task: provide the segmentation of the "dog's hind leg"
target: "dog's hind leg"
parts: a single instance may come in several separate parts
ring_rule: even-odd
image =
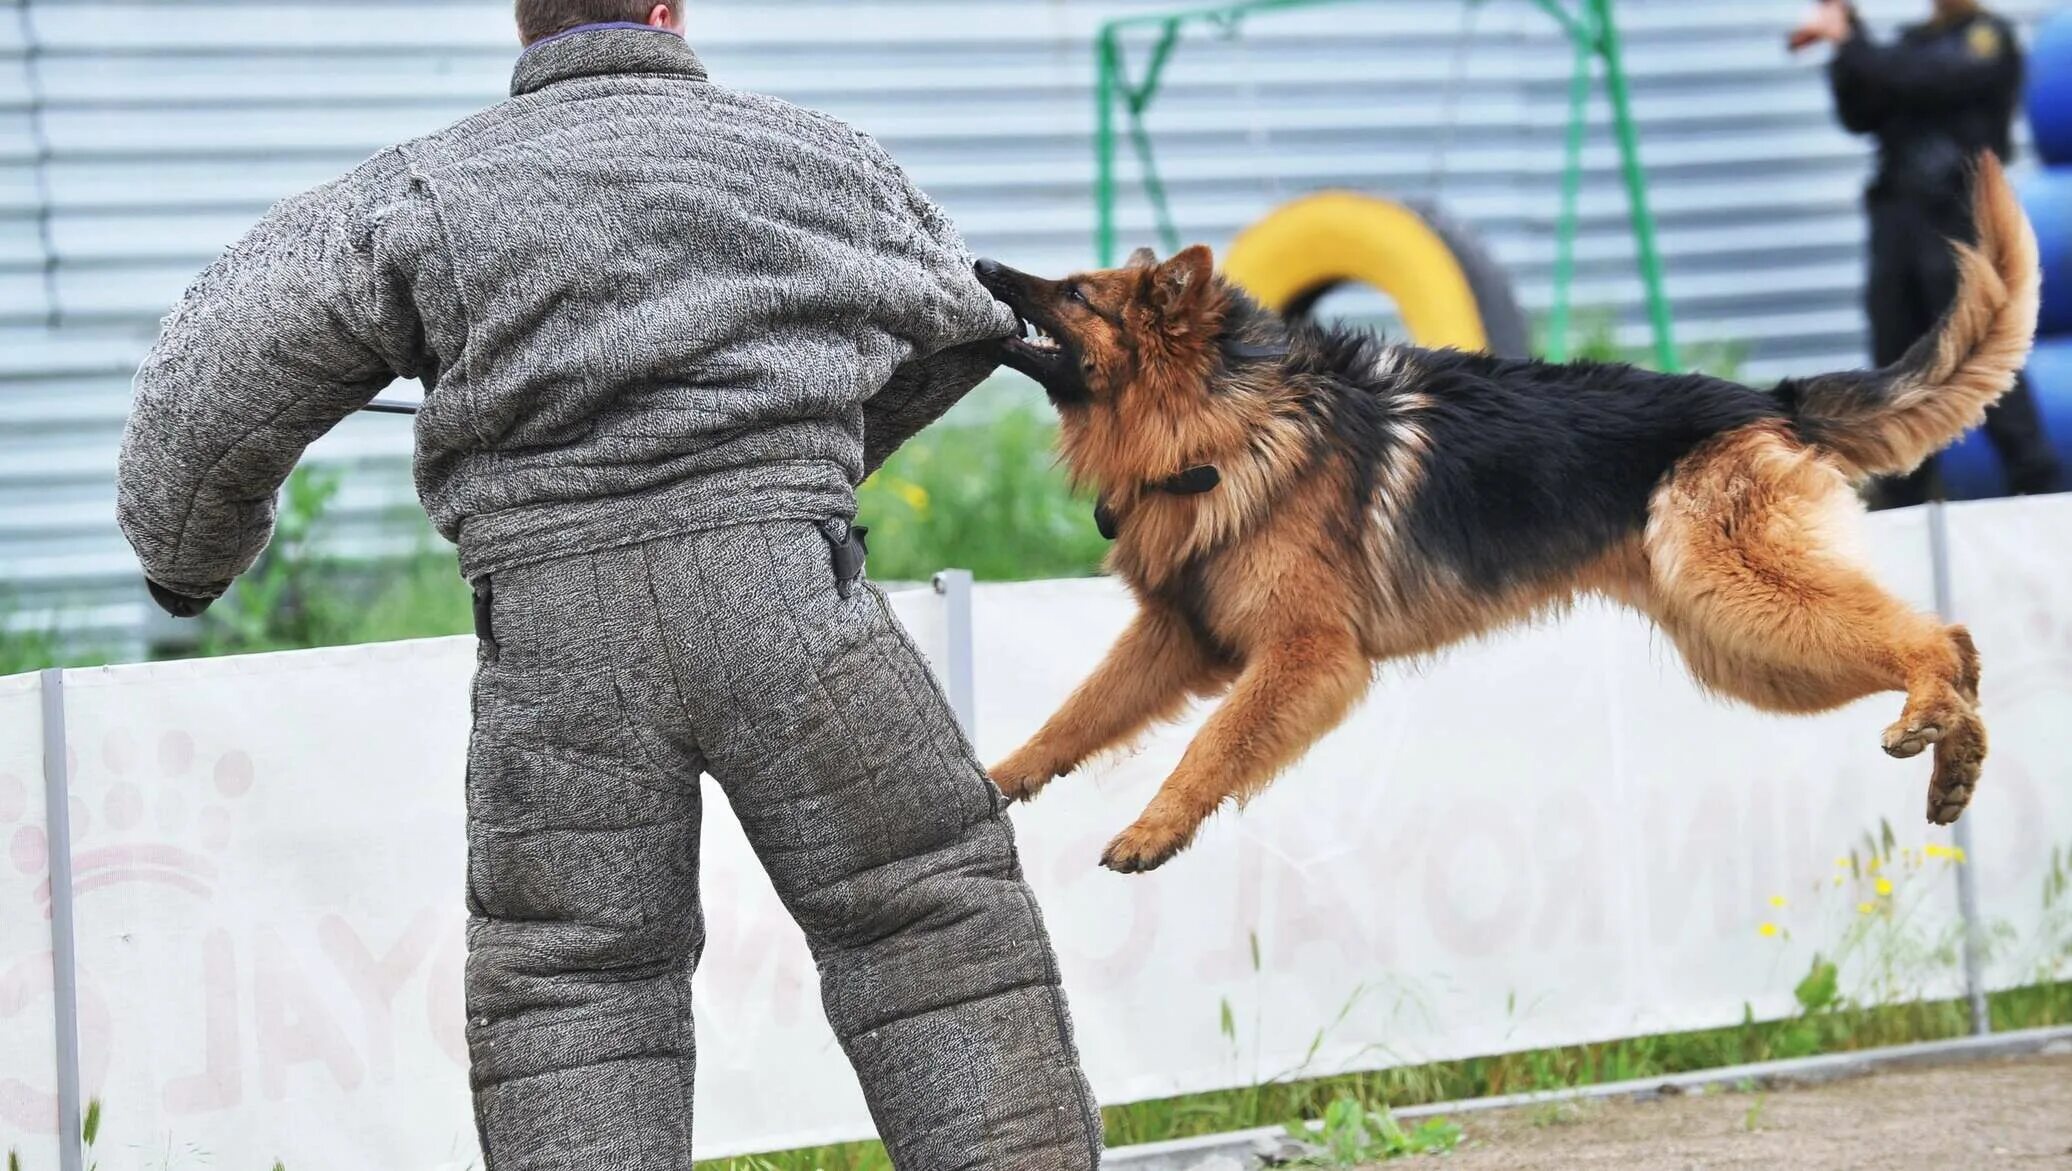
[[[1202,823],[1226,801],[1242,801],[1265,787],[1275,775],[1341,721],[1366,690],[1373,676],[1369,662],[1350,631],[1291,633],[1260,644],[1220,708],[1213,713],[1144,814],[1108,846],[1102,864],[1125,874],[1146,871],[1163,864],[1189,844]]]
[[[1923,614],[1882,590],[1849,550],[1860,509],[1842,474],[1777,429],[1760,425],[1721,437],[1687,457],[1653,500],[1645,545],[1650,575],[1648,607],[1704,685],[1768,710],[1797,713],[1825,711],[1879,691],[1904,690],[1908,697],[1900,719],[1884,732],[1883,746],[1890,755],[1907,758],[1935,745],[1927,819],[1945,825],[1959,817],[1974,792],[1986,751],[1986,734],[1977,709],[1979,662],[1968,632]]]
[[[1012,800],[1030,800],[1054,779],[1068,774],[1092,756],[1130,740],[1152,724],[1179,716],[1191,695],[1209,693],[1226,683],[1234,671],[1202,644],[1180,616],[1156,605],[1142,608],[1096,670],[1030,741],[990,771],[995,784]]]

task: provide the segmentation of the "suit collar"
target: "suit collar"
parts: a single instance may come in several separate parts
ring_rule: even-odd
[[[526,95],[557,83],[581,78],[615,75],[671,76],[704,82],[709,77],[700,59],[683,37],[671,31],[633,23],[584,25],[540,40],[528,48],[518,60],[510,89],[513,96]]]

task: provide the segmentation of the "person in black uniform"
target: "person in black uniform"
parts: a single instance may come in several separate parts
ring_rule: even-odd
[[[1877,175],[1866,196],[1870,228],[1867,304],[1875,363],[1893,363],[1918,339],[1930,332],[1954,298],[1958,278],[1948,241],[1971,236],[1967,194],[1969,161],[1988,148],[2006,162],[2012,159],[2011,128],[2022,86],[2023,55],[2012,26],[1972,0],[1936,0],[1931,20],[1905,28],[1896,41],[1885,45],[1872,39],[1854,8],[1841,0],[1823,0],[1790,40],[1794,51],[1825,41],[1836,46],[1828,72],[1841,124],[1852,133],[1875,135],[1880,149]],[[2027,381],[2022,379],[1987,415],[1985,428],[2017,495],[2058,490],[2061,472]],[[1875,507],[1913,505],[1942,494],[1936,459],[1910,476],[1884,482],[1872,493]]]

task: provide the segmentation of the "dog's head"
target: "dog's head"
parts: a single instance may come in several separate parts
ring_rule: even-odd
[[[1139,249],[1125,267],[1048,280],[984,259],[975,266],[979,281],[1023,321],[1024,336],[1007,341],[1005,363],[1041,384],[1055,405],[1067,415],[1096,403],[1114,403],[1149,381],[1169,391],[1176,380],[1204,390],[1228,295],[1214,272],[1211,251],[1197,244],[1160,263],[1148,249]]]

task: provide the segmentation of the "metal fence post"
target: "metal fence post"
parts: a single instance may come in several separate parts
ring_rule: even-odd
[[[945,600],[946,660],[943,666],[945,689],[960,726],[970,739],[976,737],[976,711],[974,641],[972,609],[973,573],[962,570],[945,570],[933,578],[933,589]]]
[[[1983,974],[1983,926],[1979,913],[1976,869],[1980,862],[1974,850],[1969,816],[1959,818],[1952,828],[1953,842],[1962,857],[1957,869],[1958,900],[1964,933],[1962,955],[1965,983],[1974,1034],[1983,1035],[1992,1032]],[[1950,573],[1946,504],[1939,497],[1927,504],[1934,599],[1937,614],[1947,623],[1955,620]]]
[[[59,1157],[61,1171],[84,1171],[76,974],[77,970],[67,756],[66,720],[62,670],[52,669],[41,672],[42,753],[45,786],[48,874],[50,885],[55,1051],[59,1106]]]

